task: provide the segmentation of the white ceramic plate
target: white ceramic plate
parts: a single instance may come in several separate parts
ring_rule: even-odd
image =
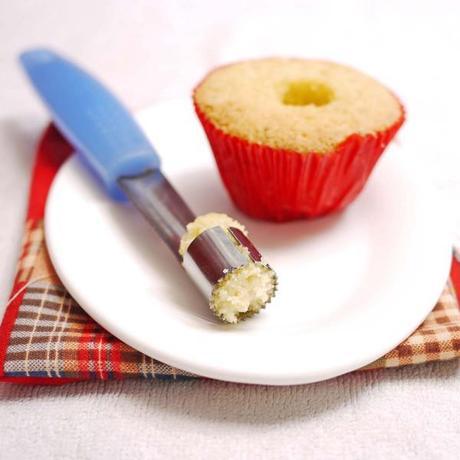
[[[330,378],[366,365],[389,351],[409,335],[432,309],[447,279],[451,256],[451,242],[447,215],[427,181],[404,159],[411,145],[392,145],[379,164],[363,194],[342,214],[314,221],[275,224],[251,220],[233,207],[220,180],[209,147],[188,101],[174,101],[153,107],[141,113],[139,119],[163,158],[165,172],[197,213],[216,211],[228,213],[247,225],[252,239],[279,275],[279,291],[275,300],[258,316],[235,326],[222,325],[214,318],[200,294],[147,223],[131,207],[112,203],[74,156],[62,167],[52,187],[46,209],[46,238],[51,257],[59,276],[77,302],[100,324],[120,339],[150,356],[174,366],[208,377],[239,382],[266,384],[299,384]]]

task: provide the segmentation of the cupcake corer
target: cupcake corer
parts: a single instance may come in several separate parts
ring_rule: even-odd
[[[96,174],[112,198],[121,201],[128,198],[154,227],[162,239],[179,260],[192,279],[209,301],[211,309],[224,321],[232,323],[256,313],[270,301],[276,290],[276,275],[247,237],[243,226],[224,215],[214,214],[197,218],[160,170],[160,158],[140,128],[130,114],[112,94],[96,80],[74,64],[51,51],[44,49],[35,49],[22,54],[20,60],[33,85],[52,114],[53,120],[61,132],[82,156]]]

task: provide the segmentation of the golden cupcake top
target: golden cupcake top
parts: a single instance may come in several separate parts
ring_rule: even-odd
[[[370,77],[356,70],[346,66],[324,61],[276,58],[240,62],[219,68],[211,72],[195,90],[194,99],[199,109],[223,132],[240,137],[250,142],[305,153],[310,152],[327,153],[352,134],[372,134],[386,129],[395,123],[403,114],[399,102],[389,90]]]

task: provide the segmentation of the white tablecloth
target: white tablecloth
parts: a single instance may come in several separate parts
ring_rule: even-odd
[[[19,51],[29,46],[48,45],[68,54],[95,72],[135,110],[161,99],[186,95],[203,74],[215,64],[248,56],[283,54],[329,58],[354,65],[376,76],[399,93],[407,107],[409,120],[404,133],[420,148],[412,153],[415,167],[429,165],[433,180],[449,202],[455,219],[460,222],[460,186],[458,136],[460,81],[458,46],[460,42],[460,7],[454,2],[391,1],[381,2],[207,1],[199,2],[137,1],[1,1],[0,5],[0,305],[6,304],[20,244],[33,151],[40,130],[46,122],[45,113],[14,62]],[[238,385],[209,381],[171,383],[134,381],[130,382],[76,384],[55,388],[0,385],[0,455],[1,459],[41,458],[300,458],[457,458],[460,447],[460,373],[457,361],[402,369],[355,374],[312,385],[278,388]]]

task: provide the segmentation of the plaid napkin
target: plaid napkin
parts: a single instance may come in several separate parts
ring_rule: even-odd
[[[59,168],[71,152],[71,148],[53,127],[49,127],[40,142],[32,179],[28,211],[22,250],[12,291],[0,329],[0,381],[21,383],[54,384],[95,379],[122,379],[132,377],[150,379],[180,380],[198,377],[148,357],[123,343],[102,328],[84,312],[68,293],[56,275],[49,259],[44,238],[43,224],[44,208],[49,188]],[[455,288],[460,289],[460,264],[454,259],[451,275],[438,302],[431,313],[415,332],[395,349],[364,369],[394,367],[431,361],[449,360],[460,356],[460,313]]]

